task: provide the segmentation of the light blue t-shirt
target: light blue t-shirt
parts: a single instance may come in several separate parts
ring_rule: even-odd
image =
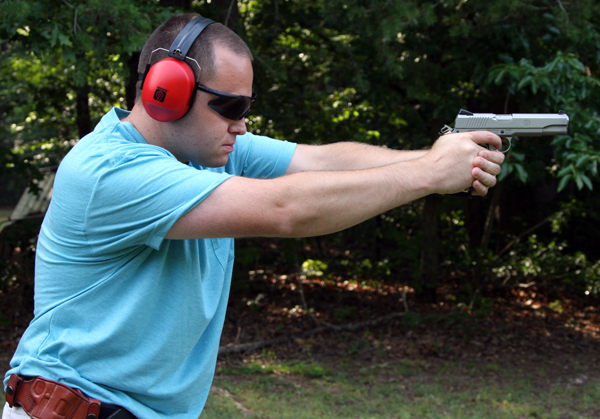
[[[140,419],[179,418],[197,419],[203,409],[213,377],[229,293],[234,253],[233,239],[169,240],[164,238],[176,220],[200,203],[217,186],[232,176],[271,178],[284,175],[295,149],[295,144],[249,134],[237,137],[235,148],[224,168],[207,168],[179,162],[167,150],[148,144],[131,123],[119,121],[128,113],[116,108],[104,116],[93,132],[79,141],[61,163],[55,181],[52,200],[42,226],[36,250],[35,317],[21,339],[4,383],[13,372],[25,376],[42,376],[80,389],[93,398],[125,407]]]

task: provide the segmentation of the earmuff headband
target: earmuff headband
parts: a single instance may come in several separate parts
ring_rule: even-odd
[[[168,55],[171,57],[182,60],[186,57],[189,50],[195,40],[204,29],[209,25],[215,23],[213,20],[203,17],[196,17],[190,21],[178,35],[171,46]]]

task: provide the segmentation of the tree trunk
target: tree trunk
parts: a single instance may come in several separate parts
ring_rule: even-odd
[[[236,0],[213,0],[211,3],[211,11],[215,10],[213,19],[225,25],[239,35],[242,36],[243,26],[241,23],[241,18]]]
[[[422,232],[420,262],[421,277],[415,288],[416,296],[417,300],[424,302],[435,302],[437,298],[437,281],[439,273],[438,239],[437,235],[438,227],[438,216],[441,199],[440,195],[435,194],[426,196],[422,216]]]
[[[160,0],[158,5],[165,7],[174,7],[186,10],[190,10],[191,8],[191,0]]]
[[[79,139],[90,133],[92,129],[90,112],[89,103],[89,95],[90,89],[87,83],[85,86],[77,87],[76,90],[76,103],[77,121]]]
[[[469,247],[473,249],[481,247],[482,239],[484,233],[484,227],[485,219],[482,198],[474,197],[467,200],[465,206],[465,227],[467,230],[469,241]]]
[[[493,194],[483,230],[483,234],[481,242],[481,246],[484,250],[488,249],[492,233],[493,228],[493,220],[499,218],[499,206],[502,189],[503,189],[504,181],[500,181],[492,193]]]
[[[137,88],[137,84],[139,80],[138,67],[138,63],[140,55],[140,52],[134,52],[130,57],[127,62],[130,74],[128,82],[126,86],[126,101],[127,109],[130,110],[132,109],[135,103]]]

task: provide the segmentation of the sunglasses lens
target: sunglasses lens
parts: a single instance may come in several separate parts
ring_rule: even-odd
[[[248,115],[252,101],[250,97],[240,96],[233,99],[223,98],[219,98],[208,102],[209,107],[216,111],[223,117],[234,120],[238,120],[243,118]]]

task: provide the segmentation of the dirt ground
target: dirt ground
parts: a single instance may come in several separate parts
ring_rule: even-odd
[[[281,360],[299,359],[315,361],[350,357],[366,366],[403,359],[487,364],[521,370],[539,380],[540,387],[557,382],[579,384],[600,377],[600,307],[598,298],[572,298],[552,296],[551,300],[534,286],[495,290],[486,297],[489,304],[482,313],[455,305],[448,290],[438,290],[438,302],[426,304],[412,301],[412,292],[401,283],[367,287],[345,282],[333,283],[320,280],[304,280],[301,291],[296,278],[260,272],[249,281],[250,287],[242,292],[234,289],[223,334],[222,345],[232,347],[250,342],[265,341],[284,336],[293,337],[286,342],[248,352],[230,353],[220,357],[221,364],[240,363],[252,357],[270,353]],[[332,328],[310,336],[310,332],[327,324],[344,325],[360,325],[372,320],[382,319],[391,313],[398,313],[397,317],[385,320],[373,326],[358,327],[354,330],[336,330]]]

